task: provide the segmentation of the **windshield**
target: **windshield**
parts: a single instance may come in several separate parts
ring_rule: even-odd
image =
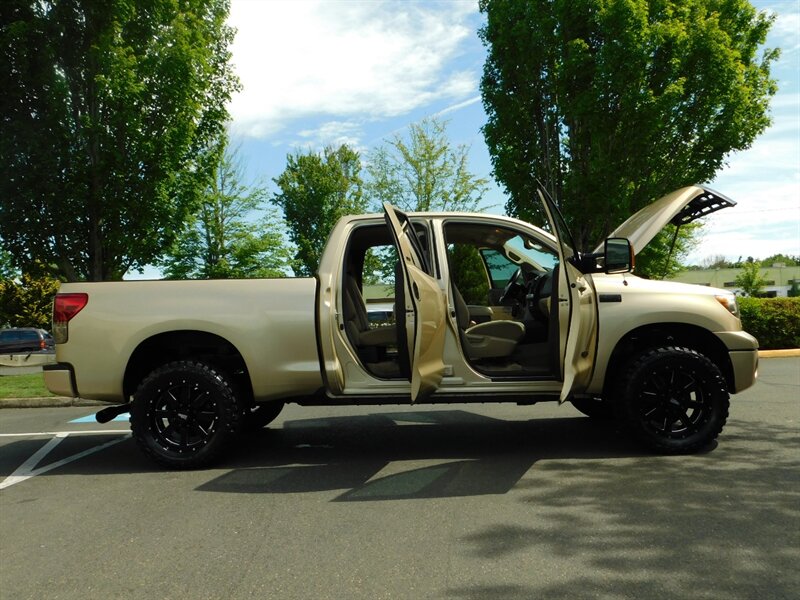
[[[505,254],[513,261],[518,263],[523,262],[531,265],[538,271],[552,271],[558,262],[558,255],[552,250],[528,238],[524,238],[519,235],[517,235],[505,242],[504,247]]]

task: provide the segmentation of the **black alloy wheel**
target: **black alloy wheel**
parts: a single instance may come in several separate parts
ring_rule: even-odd
[[[696,451],[706,446],[718,436],[724,426],[728,416],[729,398],[724,379],[718,367],[706,357],[691,349],[678,347],[664,347],[649,351],[631,364],[622,382],[617,400],[623,421],[638,439],[654,450],[667,453],[686,453]]]
[[[178,361],[162,366],[154,371],[144,380],[135,394],[131,412],[131,425],[135,439],[142,450],[155,461],[171,468],[183,469],[204,466],[217,457],[230,437],[238,432],[241,426],[241,410],[236,396],[224,376],[205,364],[187,361]]]

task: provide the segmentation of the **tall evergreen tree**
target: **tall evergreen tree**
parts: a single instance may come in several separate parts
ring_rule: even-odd
[[[483,128],[496,178],[508,192],[507,212],[528,219],[537,218],[536,185],[540,181],[561,207],[581,250],[591,249],[631,213],[675,188],[711,180],[731,151],[746,149],[769,124],[768,104],[777,87],[768,70],[778,51],[759,51],[773,19],[742,0],[481,0],[480,7],[488,19],[480,34],[488,50],[481,87],[488,122]],[[650,260],[663,263],[665,256],[653,256]]]

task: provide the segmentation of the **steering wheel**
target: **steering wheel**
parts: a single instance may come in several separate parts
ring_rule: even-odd
[[[504,305],[515,296],[519,294],[523,287],[519,282],[522,276],[522,271],[519,267],[512,275],[504,289],[503,293],[499,300],[500,305]]]

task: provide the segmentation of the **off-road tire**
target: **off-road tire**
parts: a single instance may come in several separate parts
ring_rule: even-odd
[[[706,447],[719,436],[727,420],[729,408],[729,396],[724,379],[718,367],[704,355],[686,347],[661,347],[649,351],[631,361],[615,395],[617,414],[624,426],[641,442],[654,451],[666,454],[682,454],[695,452]]]
[[[242,430],[250,432],[257,431],[268,425],[278,417],[285,404],[281,402],[271,402],[256,405],[244,411],[243,418],[243,425]]]
[[[134,439],[144,453],[159,464],[174,469],[190,469],[206,466],[220,456],[228,442],[241,429],[243,409],[226,376],[203,363],[190,361],[175,361],[157,368],[144,379],[135,393],[131,408],[131,427]]]

